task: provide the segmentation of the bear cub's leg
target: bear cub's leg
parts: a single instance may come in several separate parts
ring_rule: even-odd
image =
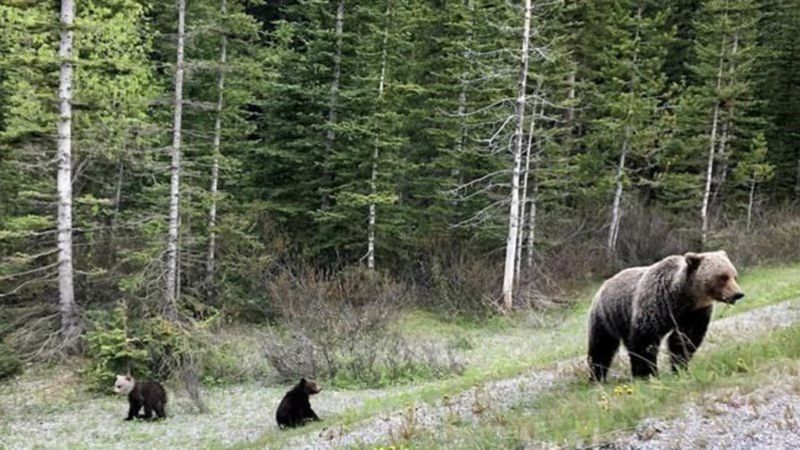
[[[130,403],[128,415],[127,416],[124,420],[129,421],[135,418],[139,418],[139,412],[142,406],[138,401],[130,399],[129,402]]]
[[[677,328],[671,332],[668,338],[668,346],[671,356],[671,363],[673,372],[686,368],[694,353],[702,342],[707,331],[713,309],[709,307],[702,310],[696,310],[685,313],[678,320]]]
[[[588,362],[591,369],[591,376],[594,381],[603,382],[606,378],[610,364],[618,350],[620,343],[620,339],[608,333],[602,325],[597,324],[593,324],[589,334],[589,341]]]

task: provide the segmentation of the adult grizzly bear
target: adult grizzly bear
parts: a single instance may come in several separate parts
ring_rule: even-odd
[[[637,378],[657,375],[657,356],[661,339],[669,332],[668,344],[673,371],[684,368],[704,338],[710,320],[714,300],[731,304],[745,296],[737,282],[738,273],[724,251],[669,256],[650,266],[625,269],[605,282],[595,296],[589,314],[589,336],[588,361],[593,378],[598,381],[605,380],[610,364],[622,341],[630,354],[632,375]]]

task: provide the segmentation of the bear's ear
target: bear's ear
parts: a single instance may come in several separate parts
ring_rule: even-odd
[[[303,379],[302,377],[299,383],[301,386],[305,386],[307,384],[307,380],[303,377]]]
[[[697,270],[703,258],[704,257],[700,254],[689,252],[684,255],[687,265],[687,269],[688,273],[692,273]]]

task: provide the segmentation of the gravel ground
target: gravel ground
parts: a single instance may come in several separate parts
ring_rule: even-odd
[[[168,421],[150,423],[138,421],[132,423],[121,421],[127,410],[127,402],[124,398],[109,396],[88,396],[75,387],[80,384],[74,375],[63,374],[61,380],[56,376],[23,378],[0,386],[0,449],[56,448],[151,449],[156,442],[160,448],[205,448],[247,442],[275,432],[274,411],[287,388],[254,384],[207,389],[205,399],[211,410],[209,414],[195,415],[184,393],[169,390]],[[483,415],[509,408],[575,376],[585,376],[583,358],[571,358],[541,370],[533,370],[516,377],[490,382],[434,403],[420,403],[409,409],[378,415],[345,428],[334,421],[322,432],[312,431],[288,443],[286,448],[325,449],[349,446],[381,444],[407,434],[409,423],[413,423],[414,432],[433,429],[453,420],[473,422]],[[700,351],[712,347],[717,343],[785,326],[800,320],[800,301],[783,303],[713,321],[707,342]],[[365,401],[415,390],[419,385],[371,391],[339,391],[327,389],[313,400],[313,406],[321,417],[330,417],[352,408],[359,408]],[[621,376],[626,376],[625,364],[618,362],[614,369]],[[774,407],[776,411],[786,404],[777,402]]]
[[[487,409],[504,410],[523,400],[528,400],[532,397],[551,388],[557,383],[564,383],[577,374],[585,375],[583,358],[575,358],[558,363],[550,369],[532,371],[517,377],[487,383],[433,404],[423,403],[414,406],[413,415],[408,409],[380,415],[356,424],[348,429],[335,425],[320,433],[293,440],[286,448],[319,449],[328,449],[352,446],[372,445],[385,443],[406,433],[411,422],[415,432],[441,427],[447,421],[457,420],[468,423],[477,421]],[[800,301],[788,301],[782,303],[747,312],[712,322],[707,339],[700,351],[730,340],[761,333],[774,329],[788,326],[800,320]],[[615,376],[626,376],[627,368],[624,362],[627,358],[624,352],[616,359]]]
[[[194,414],[190,402],[183,393],[168,389],[167,420],[154,422],[138,421],[124,422],[128,404],[126,398],[113,396],[95,396],[85,399],[74,389],[66,391],[56,386],[57,380],[37,381],[23,380],[3,385],[0,389],[0,449],[64,448],[139,449],[152,449],[157,441],[159,448],[200,448],[217,447],[254,440],[266,432],[277,431],[274,415],[277,405],[288,387],[267,387],[256,384],[208,389],[203,398],[212,410],[207,414]],[[347,391],[325,390],[325,394],[314,400],[314,409],[323,417],[338,413],[347,407],[359,407],[365,400],[396,393],[398,390],[364,391]]]
[[[698,405],[692,404],[684,406],[682,418],[671,420],[647,419],[641,422],[634,434],[622,438],[601,448],[618,450],[639,449],[645,450],[668,449],[719,449],[734,450],[769,449],[800,449],[800,397],[795,386],[783,382],[745,394],[737,392],[709,397]],[[800,381],[794,376],[794,382]]]

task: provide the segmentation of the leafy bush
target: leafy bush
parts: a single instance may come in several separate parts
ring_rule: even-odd
[[[21,373],[22,371],[22,364],[18,355],[7,346],[1,343],[0,344],[0,380],[12,377]]]

